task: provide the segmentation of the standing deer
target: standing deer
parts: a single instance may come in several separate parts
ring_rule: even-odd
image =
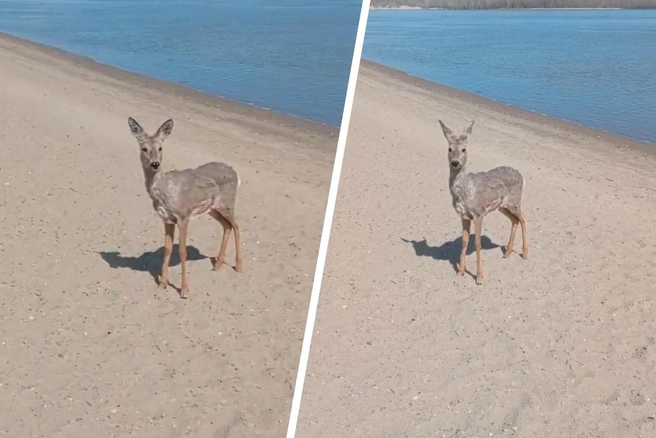
[[[513,168],[505,166],[495,168],[486,172],[472,173],[466,173],[468,137],[472,132],[474,120],[467,126],[461,135],[457,136],[439,119],[439,124],[448,143],[448,159],[450,171],[449,184],[454,209],[461,218],[462,224],[462,249],[457,274],[462,277],[465,272],[465,259],[469,240],[471,221],[475,226],[475,244],[477,263],[476,283],[480,285],[483,279],[483,271],[481,257],[481,240],[482,224],[484,216],[498,209],[503,214],[510,219],[512,225],[508,244],[503,257],[507,258],[512,254],[517,225],[521,223],[523,244],[522,255],[524,259],[528,259],[528,247],[526,219],[521,209],[522,195],[525,182],[520,172]]]
[[[213,269],[218,270],[224,263],[225,253],[230,235],[230,231],[234,229],[235,237],[236,261],[235,270],[241,273],[242,265],[240,234],[234,211],[237,190],[240,185],[240,179],[236,171],[228,165],[220,162],[210,162],[193,169],[173,170],[165,173],[161,171],[163,141],[171,134],[174,122],[170,119],[162,124],[154,135],[148,135],[133,117],[128,117],[128,124],[131,132],[138,142],[141,152],[140,156],[144,174],[146,189],[152,200],[153,208],[164,223],[165,238],[164,249],[164,257],[159,286],[160,290],[168,286],[168,271],[172,251],[176,224],[179,229],[179,253],[182,273],[181,298],[186,298],[189,290],[186,268],[187,251],[186,244],[188,226],[191,219],[207,213],[223,226],[223,235],[217,258]]]

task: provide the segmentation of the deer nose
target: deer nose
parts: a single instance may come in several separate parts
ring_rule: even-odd
[[[451,166],[454,167],[458,167],[459,163],[460,165],[459,161],[455,160],[452,160],[451,162]]]
[[[158,161],[154,161],[152,162],[151,163],[151,167],[156,170],[157,169],[159,168],[160,164],[160,162]]]

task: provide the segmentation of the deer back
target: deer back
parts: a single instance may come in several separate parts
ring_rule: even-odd
[[[524,181],[520,172],[513,168],[506,166],[501,166],[485,172],[470,173],[455,181],[452,191],[454,207],[460,214],[471,218],[480,217],[501,207],[510,206],[520,207]]]
[[[217,162],[210,162],[193,169],[175,170],[162,174],[151,192],[154,207],[158,214],[166,221],[177,222],[195,216],[201,215],[212,209],[217,210],[228,209],[233,210],[236,198],[236,193],[240,183],[237,172],[229,165]]]

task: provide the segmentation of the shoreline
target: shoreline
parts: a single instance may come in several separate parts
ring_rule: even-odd
[[[387,436],[502,437],[653,436],[653,395],[639,392],[652,382],[656,358],[652,350],[655,341],[648,337],[656,328],[656,304],[651,293],[655,270],[656,235],[631,231],[656,226],[654,147],[523,111],[366,62],[361,66],[322,287],[297,434],[304,437],[331,438],[348,431],[353,438]],[[522,174],[521,198],[513,202],[527,223],[527,231],[518,232],[504,212],[489,212],[473,229],[462,265],[463,230],[449,182],[453,176],[447,153],[448,142],[438,124],[441,119],[457,136],[474,119],[466,173],[475,174],[508,165]],[[472,178],[468,194],[486,197],[494,190],[482,179]],[[478,270],[475,246],[479,247],[482,271]],[[484,271],[484,282],[476,285],[476,274]],[[521,258],[525,242],[530,255]],[[637,148],[652,152],[644,158]],[[511,234],[514,241],[513,251],[508,250]],[[465,267],[462,278],[455,273]]]
[[[294,115],[282,113],[272,109],[264,108],[251,104],[241,102],[205,92],[173,82],[148,76],[99,62],[88,56],[78,54],[56,47],[19,37],[0,31],[0,41],[23,46],[53,57],[110,77],[120,81],[135,83],[150,90],[160,92],[186,100],[191,99],[207,106],[216,107],[228,112],[289,128],[323,135],[336,140],[340,127],[312,120],[305,119]]]
[[[474,105],[481,106],[502,114],[508,114],[518,119],[548,126],[567,133],[595,138],[605,143],[620,147],[632,148],[656,156],[656,144],[627,137],[568,121],[556,118],[500,102],[466,91],[447,86],[418,77],[397,69],[380,64],[373,61],[362,59],[361,66],[412,84],[430,92],[436,92]]]
[[[0,322],[4,354],[13,360],[0,366],[7,395],[0,403],[2,430],[13,436],[126,436],[136,432],[143,438],[167,437],[175,429],[194,436],[215,436],[218,430],[230,430],[230,436],[265,437],[284,433],[292,398],[314,272],[334,160],[338,130],[206,94],[178,85],[128,72],[55,48],[0,34],[0,99],[2,182],[0,200],[6,231],[2,247],[7,256],[0,272],[7,310]],[[221,226],[208,215],[193,221],[187,241],[189,300],[179,299],[181,265],[175,248],[171,259],[169,288],[157,289],[164,253],[162,224],[153,208],[146,186],[138,146],[127,125],[127,116],[134,116],[150,134],[168,118],[175,120],[174,132],[163,147],[162,171],[189,169],[215,160],[226,163],[238,171],[241,183],[236,207],[245,269],[234,273],[235,239],[231,236],[223,269],[211,270],[221,243]],[[24,421],[26,412],[33,412],[32,421]]]

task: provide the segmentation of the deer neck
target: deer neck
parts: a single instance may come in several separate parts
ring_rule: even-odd
[[[143,169],[145,181],[145,184],[147,191],[152,198],[153,193],[159,183],[161,175],[161,169],[155,170],[148,166],[144,166]]]
[[[449,179],[449,187],[452,194],[454,193],[454,188],[459,185],[460,181],[463,179],[466,174],[466,166],[463,165],[460,169],[455,169],[449,165],[450,172]]]

